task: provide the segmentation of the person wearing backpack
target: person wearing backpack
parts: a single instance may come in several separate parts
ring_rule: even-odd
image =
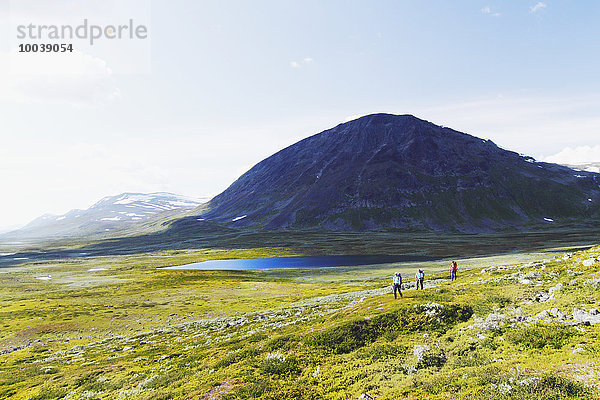
[[[451,264],[450,268],[451,276],[451,281],[456,280],[457,278],[457,265],[456,261],[453,261]]]
[[[418,290],[420,284],[421,290],[424,290],[423,286],[424,278],[424,274],[423,270],[419,269],[416,274],[415,276],[416,280],[416,289]]]
[[[397,299],[397,292],[399,293],[400,297],[403,297],[401,290],[402,282],[402,278],[400,273],[395,273],[393,279],[393,290],[395,299]]]

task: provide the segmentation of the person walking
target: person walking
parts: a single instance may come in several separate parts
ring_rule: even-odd
[[[395,273],[394,277],[393,278],[393,290],[395,299],[397,299],[397,292],[399,293],[400,297],[403,297],[401,290],[402,282],[402,278],[400,273]]]
[[[456,261],[452,261],[450,268],[451,276],[451,281],[453,281],[457,279],[457,265]]]
[[[421,290],[424,290],[423,285],[424,279],[424,275],[425,277],[423,270],[419,269],[418,270],[415,276],[416,282],[416,289],[418,290],[420,284]]]

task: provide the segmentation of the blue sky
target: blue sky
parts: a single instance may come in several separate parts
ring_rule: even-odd
[[[262,1],[120,1],[90,1],[79,10],[75,0],[0,0],[0,57],[13,63],[0,62],[0,171],[4,187],[11,195],[0,198],[0,226],[23,224],[44,213],[61,213],[73,208],[85,208],[102,197],[126,191],[169,191],[199,198],[217,194],[256,162],[300,139],[361,115],[376,112],[410,114],[481,137],[492,139],[502,147],[553,161],[600,161],[600,2],[594,1]],[[77,56],[41,55],[36,59],[14,55],[14,20],[36,19],[49,24],[66,18],[70,20],[135,19],[148,25],[149,37],[143,42],[84,46],[76,42]],[[34,67],[26,76],[18,71]]]

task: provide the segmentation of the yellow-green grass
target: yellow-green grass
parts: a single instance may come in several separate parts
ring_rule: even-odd
[[[568,326],[562,336],[555,334],[564,327],[555,323],[520,325],[506,324],[489,332],[470,327],[493,312],[509,313],[520,307],[524,315],[534,315],[553,306],[571,313],[574,307],[591,309],[600,299],[599,290],[583,283],[600,275],[600,263],[585,268],[580,261],[600,252],[598,248],[582,251],[569,260],[554,259],[554,253],[529,253],[459,260],[459,280],[448,282],[448,260],[420,263],[300,270],[221,271],[176,271],[157,268],[211,259],[298,255],[292,250],[274,248],[250,249],[195,249],[124,256],[110,256],[32,263],[0,270],[0,350],[11,351],[0,356],[0,398],[132,398],[139,399],[183,398],[196,399],[210,394],[214,398],[318,398],[347,399],[367,393],[380,399],[415,398],[445,399],[452,398],[534,398],[515,382],[538,378],[547,398],[596,398],[596,364],[600,350],[600,331],[596,325],[583,327],[585,333]],[[416,268],[426,269],[428,282],[436,285],[423,291],[405,290],[403,298],[395,300],[389,289],[392,272],[400,271],[409,283]],[[470,314],[440,324],[432,317],[412,311],[430,302],[469,309]],[[547,303],[522,303],[561,282],[565,287]],[[430,347],[431,365],[418,360],[414,353],[415,345]],[[540,280],[520,284],[509,276],[537,272]],[[527,344],[541,335],[561,342],[540,346]],[[547,377],[566,379],[555,394]],[[508,394],[492,388],[501,384],[512,385]],[[341,350],[335,343],[346,337],[353,340]],[[481,269],[493,266],[509,268],[483,273]],[[402,321],[409,330],[388,321]],[[50,280],[35,279],[50,275]]]

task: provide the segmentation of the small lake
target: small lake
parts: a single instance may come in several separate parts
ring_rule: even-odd
[[[301,256],[246,259],[212,260],[176,266],[162,268],[162,269],[183,270],[245,270],[268,269],[311,268],[358,266],[368,265],[389,264],[403,262],[430,261],[435,258],[420,256],[401,256],[379,255],[362,255],[352,256],[348,255],[346,256]]]

